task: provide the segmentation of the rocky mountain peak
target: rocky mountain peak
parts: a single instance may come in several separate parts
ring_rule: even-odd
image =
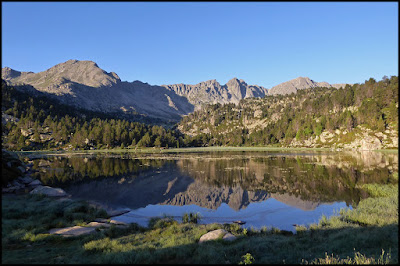
[[[280,84],[271,88],[268,93],[272,95],[277,94],[287,94],[294,93],[298,90],[317,87],[332,87],[329,83],[325,82],[316,82],[311,79],[308,77],[299,77],[297,78],[296,78]]]
[[[231,86],[235,86],[240,85],[240,80],[237,78],[235,77],[231,79],[226,83],[226,85]]]
[[[208,80],[200,83],[199,84],[201,87],[202,85],[208,87],[215,86],[213,87],[218,87],[221,85],[215,80],[217,79],[210,79],[212,80]]]
[[[98,67],[96,63],[92,61],[81,61],[72,59],[56,65],[44,71],[37,73],[28,73],[24,75],[18,74],[18,72],[13,72],[5,68],[2,71],[2,76],[8,79],[15,79],[15,81],[22,83],[26,83],[43,90],[58,88],[59,85],[68,84],[79,84],[92,87],[109,87],[122,81],[114,72],[108,73]]]
[[[21,75],[21,72],[14,70],[8,67],[4,67],[3,69],[2,67],[2,79],[8,79],[15,78]]]

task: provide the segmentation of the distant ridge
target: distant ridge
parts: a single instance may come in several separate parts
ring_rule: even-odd
[[[298,89],[299,90],[303,89],[319,87],[332,87],[336,88],[345,87],[346,83],[338,84],[330,84],[327,82],[316,82],[307,77],[299,77],[282,83],[271,88],[268,92],[270,95],[285,94],[296,93]]]
[[[117,112],[141,114],[151,117],[178,122],[180,118],[207,104],[222,104],[231,103],[238,104],[241,99],[256,97],[263,97],[267,95],[285,94],[295,92],[300,89],[322,86],[327,87],[338,87],[325,82],[316,82],[306,77],[302,77],[279,84],[269,90],[261,86],[255,85],[248,85],[243,79],[233,78],[223,86],[214,79],[206,81],[193,85],[183,84],[161,85],[152,85],[139,81],[128,82],[122,81],[116,73],[103,71],[94,61],[69,60],[38,73],[17,71],[7,67],[2,68],[2,77],[9,85],[27,84],[32,86],[37,90],[59,100],[63,103],[90,110],[105,112]]]

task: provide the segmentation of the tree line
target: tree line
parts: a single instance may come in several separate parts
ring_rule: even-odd
[[[398,122],[398,77],[393,75],[389,78],[385,76],[379,83],[373,77],[361,84],[347,85],[343,88],[318,88],[306,89],[287,95],[267,96],[261,99],[253,98],[241,100],[239,104],[212,104],[184,117],[178,125],[168,129],[160,125],[139,122],[124,118],[119,118],[114,114],[90,111],[65,105],[54,99],[41,95],[32,95],[22,89],[7,85],[3,79],[2,84],[2,113],[17,118],[18,122],[8,122],[2,125],[2,144],[12,150],[27,150],[52,149],[69,147],[75,149],[91,149],[137,147],[163,147],[218,146],[226,145],[234,146],[283,145],[290,143],[294,139],[301,140],[320,135],[325,129],[330,131],[344,127],[350,132],[359,125],[367,126],[373,130],[382,132],[391,126],[397,128]],[[246,125],[247,121],[264,120],[268,124],[250,131]],[[199,128],[192,135],[186,134],[195,128]],[[209,128],[207,133],[203,132],[203,128]]]

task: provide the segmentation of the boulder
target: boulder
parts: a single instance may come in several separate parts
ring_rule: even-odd
[[[365,136],[363,140],[362,138],[360,150],[375,150],[382,149],[382,144],[380,140],[376,137],[369,136]]]
[[[18,180],[13,180],[11,183],[11,185],[17,188],[21,188],[25,187],[25,185],[17,181]]]
[[[122,208],[124,209],[120,209],[108,210],[106,209],[108,216],[111,217],[119,216],[126,213],[130,212],[131,210],[127,208]]]
[[[228,233],[224,235],[222,239],[226,241],[233,241],[237,238],[235,236],[228,232]]]
[[[69,196],[63,189],[59,188],[54,188],[47,186],[40,186],[42,185],[38,186],[31,191],[30,194],[43,194],[47,196],[54,197],[58,197]]]
[[[110,223],[94,222],[90,222],[90,223],[86,225],[89,227],[96,227],[94,228],[101,227],[111,227],[111,224]]]
[[[102,218],[96,218],[95,217],[94,222],[103,223],[107,223],[110,221],[108,219]]]
[[[15,192],[16,188],[15,190],[15,187],[8,187],[6,188],[2,188],[2,193],[11,193]]]
[[[111,219],[109,222],[111,224],[119,225],[120,226],[129,226],[129,224],[124,222]]]
[[[40,180],[36,179],[37,180],[34,180],[27,185],[29,186],[33,186],[31,187],[35,186],[35,187],[43,184],[42,183]]]
[[[22,166],[18,166],[17,169],[21,174],[25,173],[26,171],[26,169]]]
[[[200,237],[199,243],[203,243],[212,240],[221,239],[227,241],[232,241],[236,239],[236,237],[225,230],[223,229],[218,229],[209,232]]]
[[[26,176],[24,177],[20,177],[17,179],[20,183],[27,184],[28,184],[34,181],[30,176]]]
[[[49,232],[49,234],[55,234],[65,236],[79,236],[84,234],[88,234],[96,232],[96,227],[88,227],[76,226],[72,226],[74,227],[61,228],[51,229]]]

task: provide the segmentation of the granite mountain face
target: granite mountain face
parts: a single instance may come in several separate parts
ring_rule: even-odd
[[[66,104],[94,111],[109,112],[120,112],[128,114],[139,114],[174,122],[179,121],[181,117],[198,109],[207,104],[239,103],[243,98],[262,97],[269,94],[284,94],[294,92],[300,89],[309,88],[320,86],[337,87],[324,82],[315,82],[307,78],[298,78],[278,85],[268,90],[261,86],[247,84],[244,80],[233,78],[224,85],[219,84],[215,79],[202,82],[195,85],[182,84],[164,85],[152,85],[139,81],[128,82],[122,81],[116,73],[103,71],[95,62],[89,61],[68,60],[40,73],[26,72],[20,72],[7,67],[2,69],[2,77],[9,85],[20,85],[27,84],[32,86],[37,90],[45,93],[49,96],[57,99]]]
[[[195,85],[180,84],[168,85],[163,85],[166,89],[173,91],[178,95],[186,97],[195,107],[195,109],[199,109],[203,104],[214,104],[218,103],[222,104],[229,103],[233,103],[238,104],[241,99],[255,97],[264,97],[268,93],[267,89],[261,86],[253,85],[249,85],[242,79],[233,78],[224,85],[219,84],[215,79],[206,81]]]

